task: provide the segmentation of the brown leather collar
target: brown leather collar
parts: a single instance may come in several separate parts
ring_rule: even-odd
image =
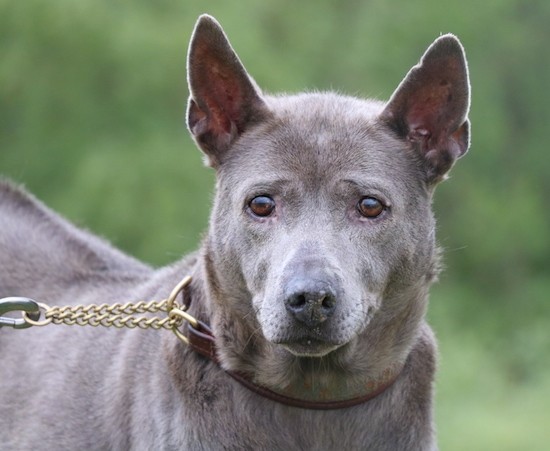
[[[226,373],[250,390],[262,396],[277,402],[294,407],[317,410],[329,410],[350,407],[367,402],[383,392],[392,385],[400,374],[401,369],[400,367],[396,370],[385,370],[382,378],[370,383],[366,394],[349,399],[332,401],[314,401],[291,397],[271,390],[255,383],[244,373],[226,370]],[[206,357],[217,364],[220,364],[217,356],[215,338],[212,331],[209,326],[198,320],[198,327],[193,327],[190,323],[188,326],[188,335],[189,345],[198,353]]]

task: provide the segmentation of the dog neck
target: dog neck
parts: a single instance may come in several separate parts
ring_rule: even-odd
[[[343,371],[329,375],[325,374],[332,365],[315,358],[299,358],[292,356],[287,356],[294,362],[290,365],[299,366],[300,379],[295,378],[288,383],[274,385],[259,381],[251,365],[240,365],[241,369],[232,369],[229,361],[235,359],[227,359],[226,350],[223,341],[216,338],[209,324],[199,320],[198,326],[194,327],[189,324],[186,333],[188,343],[195,352],[209,359],[216,364],[230,376],[246,388],[259,395],[279,403],[294,407],[317,410],[327,410],[345,408],[368,402],[385,391],[397,380],[403,368],[403,364],[394,362],[373,375],[346,375]],[[198,295],[201,290],[195,284],[195,288],[187,291],[184,296],[184,304],[189,307],[193,301],[193,293]],[[286,372],[279,367],[279,372]]]

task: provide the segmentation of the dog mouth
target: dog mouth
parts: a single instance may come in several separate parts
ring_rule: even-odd
[[[305,337],[300,339],[289,341],[280,342],[279,344],[286,350],[297,357],[323,357],[339,348],[342,345],[320,340],[316,338]]]

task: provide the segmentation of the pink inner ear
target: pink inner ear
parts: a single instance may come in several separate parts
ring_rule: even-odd
[[[243,104],[245,100],[243,90],[241,86],[242,80],[235,79],[235,74],[227,73],[222,61],[220,61],[214,56],[207,53],[203,53],[202,63],[205,70],[201,71],[201,81],[199,86],[203,88],[200,94],[205,105],[204,106],[208,115],[209,125],[214,133],[231,133],[233,125],[241,132],[241,123],[243,119]]]
[[[218,103],[214,102],[208,102],[208,109],[210,113],[209,123],[211,131],[217,134],[226,133],[230,133],[231,129],[231,120],[222,107],[220,107]]]
[[[453,110],[452,105],[453,98],[451,89],[452,87],[448,81],[443,80],[438,83],[434,83],[419,90],[412,95],[408,100],[408,112],[406,115],[406,121],[409,126],[409,130],[417,132],[424,137],[427,134],[432,135],[446,132],[446,125],[451,119]]]
[[[410,130],[407,136],[407,138],[411,141],[427,141],[430,139],[431,135],[430,131],[428,129],[422,128],[418,127],[420,128],[414,128]]]

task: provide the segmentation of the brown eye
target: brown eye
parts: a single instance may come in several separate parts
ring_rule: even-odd
[[[271,215],[275,209],[275,201],[271,197],[267,196],[257,196],[250,201],[249,204],[250,211],[256,216],[261,217],[266,217]]]
[[[379,216],[384,212],[385,208],[381,201],[373,197],[363,197],[357,205],[357,209],[361,215],[367,218],[375,218]]]

